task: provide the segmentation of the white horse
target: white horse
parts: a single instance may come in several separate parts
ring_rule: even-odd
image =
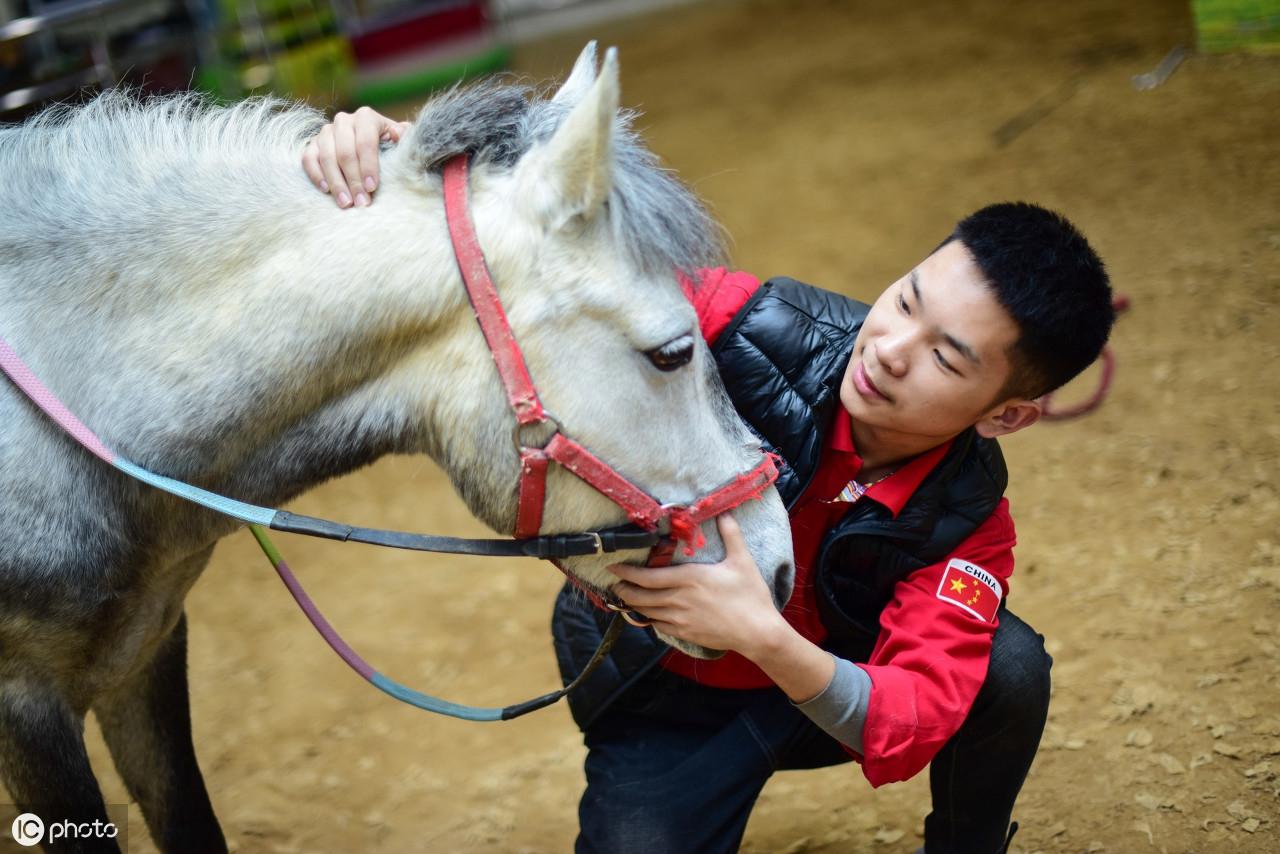
[[[655,163],[618,112],[617,62],[611,51],[598,74],[590,45],[554,98],[539,99],[520,86],[491,83],[450,92],[427,103],[405,142],[385,153],[377,205],[342,213],[311,187],[298,165],[302,147],[324,121],[315,111],[260,100],[216,108],[193,96],[145,102],[109,92],[81,109],[52,109],[22,126],[0,129],[0,177],[6,190],[0,241],[0,333],[72,410],[114,449],[145,468],[256,504],[272,506],[387,453],[428,453],[446,470],[471,511],[502,534],[513,530],[518,472],[510,411],[460,281],[442,210],[440,165],[459,152],[471,155],[471,216],[543,400],[577,439],[662,502],[687,502],[712,490],[758,461],[758,443],[732,412],[676,274],[715,261],[721,252],[717,228],[694,198]],[[82,740],[84,715],[95,711],[114,761],[158,845],[165,851],[226,850],[192,748],[187,698],[183,601],[217,542],[239,524],[131,480],[74,445],[12,387],[0,380],[0,777],[18,805],[61,804],[87,819],[106,816]],[[790,535],[780,498],[773,490],[736,510],[752,554],[781,604],[791,592]],[[570,474],[552,466],[543,533],[586,530],[626,521],[618,507]],[[569,559],[565,566],[586,584],[604,589],[616,555]],[[713,522],[707,522],[705,548],[680,560],[715,561],[724,553]]]

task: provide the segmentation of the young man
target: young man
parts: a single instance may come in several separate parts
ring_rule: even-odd
[[[910,778],[929,765],[933,810],[925,822],[926,852],[996,852],[1008,849],[1012,808],[1036,752],[1048,710],[1050,659],[1039,635],[1005,608],[1015,537],[1005,492],[1007,473],[995,438],[1033,425],[1042,411],[1037,398],[1070,380],[1098,357],[1114,320],[1108,278],[1099,257],[1066,219],[1030,204],[990,205],[961,221],[945,242],[868,306],[785,278],[761,282],[744,273],[704,270],[688,290],[726,386],[741,416],[785,463],[777,485],[791,516],[796,564],[795,593],[779,615],[730,517],[719,520],[728,553],[721,563],[663,568],[615,567],[617,594],[665,633],[729,654],[710,662],[673,651],[639,628],[623,634],[609,661],[569,699],[574,717],[585,733],[587,789],[581,800],[578,851],[697,852],[736,850],[755,800],[772,771],[857,761],[873,786]],[[397,138],[400,127],[370,111],[334,123],[308,151],[307,172],[345,206],[368,204],[370,161],[378,137]],[[566,681],[581,671],[608,619],[567,590],[558,598],[553,625],[557,655]]]

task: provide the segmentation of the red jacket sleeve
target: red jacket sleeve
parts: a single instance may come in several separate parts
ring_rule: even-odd
[[[696,283],[682,278],[681,285],[697,313],[698,322],[703,335],[708,344],[714,344],[719,335],[760,286],[759,280],[747,273],[736,271],[727,271],[724,267],[698,270]]]
[[[1016,537],[1006,498],[1001,500],[990,517],[945,560],[916,571],[897,584],[894,598],[880,616],[881,632],[869,662],[863,666],[873,682],[863,736],[862,771],[873,786],[908,779],[927,766],[963,723],[986,676],[992,639],[999,619],[993,610],[989,620],[943,594],[943,581],[952,558],[982,568],[998,582],[1002,602],[1014,567],[1012,551]]]

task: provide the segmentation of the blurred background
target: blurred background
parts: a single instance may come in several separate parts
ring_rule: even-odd
[[[0,121],[14,121],[51,102],[122,84],[155,93],[197,88],[226,99],[270,92],[330,109],[410,99],[455,81],[508,67],[512,44],[554,32],[677,5],[680,0],[310,0],[0,0]]]
[[[155,93],[195,87],[227,99],[268,92],[308,101],[319,108],[340,108],[357,104],[381,105],[412,98],[456,80],[508,67],[512,44],[559,32],[684,4],[687,0],[297,0],[0,0],[0,121],[14,121],[50,102],[103,87],[125,84]],[[1196,23],[1195,44],[1201,51],[1276,50],[1280,42],[1276,3],[1271,0],[1190,0]]]
[[[1061,211],[1079,225],[1108,264],[1117,291],[1131,299],[1111,338],[1117,368],[1109,399],[1085,418],[1036,426],[1003,441],[1019,538],[1009,607],[1045,635],[1054,658],[1054,698],[1044,742],[1018,805],[1014,852],[1280,852],[1280,840],[1280,284],[1280,0],[914,0],[702,0],[698,2],[466,2],[190,0],[0,0],[0,121],[120,80],[154,91],[199,86],[225,98],[271,90],[331,109],[370,103],[409,119],[434,87],[499,67],[540,81],[562,78],[588,38],[620,47],[623,103],[644,113],[638,124],[649,146],[706,200],[731,236],[733,264],[761,276],[788,275],[868,301],[931,250],[960,217],[986,203],[1023,198]],[[573,845],[584,748],[564,705],[504,724],[471,724],[424,715],[367,688],[317,639],[246,533],[224,541],[189,599],[192,708],[198,755],[225,833],[237,852],[563,852]],[[330,620],[378,669],[411,686],[463,702],[498,705],[545,692],[558,682],[547,625],[559,574],[536,562],[433,557],[290,537],[279,544]],[[766,786],[743,843],[746,852],[914,852],[929,804],[927,775],[872,792],[854,766],[778,775]],[[396,457],[316,489],[288,509],[364,525],[484,537],[431,460]],[[109,803],[128,801],[91,719],[91,755]],[[1061,406],[1088,399],[1101,380],[1095,367],[1062,392]],[[137,808],[130,806],[131,851],[153,851]]]

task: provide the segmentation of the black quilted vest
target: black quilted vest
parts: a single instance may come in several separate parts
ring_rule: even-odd
[[[795,504],[816,472],[839,399],[839,387],[868,305],[782,277],[764,283],[719,336],[713,351],[722,378],[737,411],[768,448],[785,461],[776,485],[788,510]],[[993,512],[1007,485],[1007,471],[997,442],[979,437],[971,428],[957,436],[948,452],[895,517],[874,500],[859,501],[823,539],[814,568],[818,608],[830,636],[823,646],[852,661],[868,661],[879,633],[879,616],[892,598],[895,585],[913,571],[947,556]],[[568,699],[575,719],[585,729],[605,707],[667,651],[650,633],[628,628],[607,663]],[[558,600],[553,625],[558,660],[566,682],[584,667],[608,617],[586,605],[567,587]]]
[[[839,387],[868,306],[850,299],[782,277],[765,282],[724,331],[713,349],[721,375],[735,407],[768,448],[787,462],[776,485],[790,510],[815,474],[839,400]],[[814,568],[818,608],[830,635],[826,647],[854,661],[867,661],[879,634],[879,615],[892,598],[895,585],[912,571],[945,558],[992,513],[1007,486],[1007,471],[997,441],[981,438],[971,428],[957,436],[948,452],[894,519],[886,507],[871,500],[858,502],[823,539]]]

